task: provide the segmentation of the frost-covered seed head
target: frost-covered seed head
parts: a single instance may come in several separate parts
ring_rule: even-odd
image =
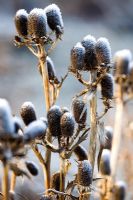
[[[98,39],[96,45],[96,53],[98,64],[99,65],[104,64],[102,63],[106,64],[110,64],[111,62],[111,49],[110,44],[107,38],[102,37]]]
[[[86,123],[87,115],[87,106],[85,102],[83,100],[75,99],[72,103],[72,108],[74,117],[76,122],[80,124],[84,124],[83,125]]]
[[[62,115],[60,124],[61,128],[61,134],[65,137],[71,137],[73,135],[75,126],[75,122],[74,118],[70,112],[66,112]]]
[[[14,128],[13,118],[12,116],[10,107],[7,101],[8,100],[2,99],[0,97],[0,138],[4,138],[13,136],[15,132],[15,126]]]
[[[82,145],[78,145],[74,150],[74,153],[79,161],[87,160],[88,159],[88,155],[87,151]]]
[[[54,80],[56,76],[56,74],[54,64],[50,57],[47,56],[46,60],[47,64],[48,74],[49,80]]]
[[[34,37],[39,38],[47,35],[47,18],[45,13],[43,9],[35,8],[32,10],[31,11],[28,16],[28,31],[29,35]]]
[[[128,75],[129,73],[129,65],[131,61],[132,57],[132,55],[130,51],[131,50],[125,49],[124,50],[118,51],[116,53],[114,57],[114,66],[116,71],[116,75],[122,75],[122,74],[124,75]]]
[[[25,125],[29,125],[29,124],[37,119],[36,114],[35,108],[33,104],[31,103],[33,102],[24,102],[21,107],[20,112],[20,114],[25,124]]]
[[[72,69],[77,70],[83,70],[84,65],[85,53],[85,49],[79,41],[72,49],[71,52],[71,65]]]
[[[110,164],[110,157],[111,155],[110,150],[104,149],[101,156],[100,165],[100,170],[101,174],[106,175],[110,175],[111,171]]]
[[[25,163],[28,170],[33,176],[37,176],[39,172],[37,165],[32,161],[26,161]]]
[[[112,75],[107,73],[106,73],[104,77],[102,78],[101,83],[101,90],[102,96],[103,98],[112,99],[114,94],[114,79]]]
[[[95,49],[96,44],[96,40],[92,35],[88,35],[84,37],[81,43],[82,43],[82,45],[85,49],[85,58],[84,62],[85,62],[84,66],[84,70],[88,71],[93,69],[97,66],[96,51],[96,47]]]
[[[89,187],[92,182],[92,167],[89,161],[87,160],[83,160],[85,161],[79,161],[78,168],[77,180],[79,185],[87,187]]]
[[[27,32],[28,16],[28,14],[26,10],[22,9],[21,9],[17,11],[15,17],[14,21],[15,19],[15,24],[18,34],[23,37],[27,36],[28,33]]]
[[[51,30],[55,31],[57,38],[64,32],[64,28],[62,16],[61,12],[59,8],[56,4],[52,4],[48,6],[44,9],[44,10],[46,14],[47,18],[47,20],[48,24],[51,29]]]
[[[53,106],[52,106],[49,110],[47,114],[48,124],[48,126],[52,136],[56,137],[60,135],[61,134],[60,121],[62,114],[61,108],[59,106],[55,105]]]
[[[20,119],[21,118],[19,118],[15,116],[14,118],[13,116],[13,121],[15,129],[15,133],[18,133],[19,130],[22,129],[22,123]]]
[[[38,120],[34,121],[27,126],[24,132],[24,138],[25,142],[30,142],[35,139],[38,138],[44,137],[45,136],[47,127],[46,126],[41,120]]]
[[[60,172],[57,172],[53,174],[51,180],[51,184],[50,188],[52,188],[58,191],[60,190]]]
[[[126,185],[124,181],[117,181],[114,188],[114,192],[115,200],[125,200],[126,196]]]

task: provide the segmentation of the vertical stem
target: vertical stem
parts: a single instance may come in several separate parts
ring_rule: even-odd
[[[5,200],[9,200],[9,188],[8,175],[8,171],[9,167],[7,162],[3,162],[3,174],[2,189],[3,199]]]
[[[60,192],[64,192],[65,188],[65,171],[64,173],[65,169],[65,159],[63,159],[60,155]],[[64,200],[64,196],[62,194],[60,197],[60,200]]]
[[[16,176],[14,172],[12,172],[11,179],[10,187],[10,191],[13,191],[14,193],[16,182]]]

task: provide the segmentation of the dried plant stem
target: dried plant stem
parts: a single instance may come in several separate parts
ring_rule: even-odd
[[[13,191],[14,193],[16,182],[16,176],[14,172],[12,172],[11,177],[10,187],[10,191]]]
[[[64,192],[65,190],[65,159],[60,156],[60,192]],[[64,196],[60,196],[60,200],[64,200]]]
[[[3,199],[5,200],[9,200],[9,188],[8,173],[9,167],[7,162],[3,162],[3,171],[4,169],[3,174],[2,189]]]

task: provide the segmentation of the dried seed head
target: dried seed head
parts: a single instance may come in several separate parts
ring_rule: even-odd
[[[53,106],[52,106],[49,110],[47,114],[48,124],[48,126],[52,136],[56,137],[60,135],[61,134],[60,121],[62,114],[61,108],[59,106],[55,105]]]
[[[116,71],[116,75],[128,75],[129,71],[129,65],[130,63],[132,58],[132,54],[131,54],[130,50],[127,49],[123,49],[125,50],[117,51],[114,57],[114,66]]]
[[[88,154],[86,150],[82,145],[78,145],[74,150],[74,152],[76,156],[79,161],[87,160],[88,158]]]
[[[48,74],[49,80],[54,80],[56,76],[56,74],[54,64],[50,57],[47,56],[46,60],[47,64]]]
[[[79,41],[72,49],[71,52],[71,65],[72,69],[77,70],[83,70],[84,65],[85,53],[85,49]]]
[[[75,99],[72,103],[72,107],[73,113],[75,120],[78,124],[84,125],[86,123],[87,115],[87,108],[86,104],[83,100]]]
[[[18,34],[23,37],[27,36],[27,27],[28,21],[27,23],[28,19],[28,14],[26,10],[22,9],[21,9],[17,11],[15,17],[15,24]]]
[[[51,184],[50,188],[52,188],[58,191],[60,191],[60,172],[57,172],[53,174],[51,180]]]
[[[98,65],[104,64],[107,65],[105,64],[110,64],[111,62],[111,49],[110,44],[107,38],[102,37],[98,39],[96,45],[96,52],[98,63]]]
[[[63,115],[65,112],[69,112],[69,109],[66,107],[62,107],[61,110]]]
[[[126,194],[126,186],[125,182],[121,181],[117,181],[114,188],[114,192],[115,200],[125,200]]]
[[[19,130],[22,129],[22,125],[21,121],[18,117],[14,116],[16,117],[13,117],[13,121],[15,129],[15,133],[18,133]]]
[[[43,9],[35,8],[29,13],[28,20],[28,32],[30,36],[37,38],[39,38],[47,35],[47,18],[45,13]]]
[[[83,47],[85,48],[85,58],[84,62],[85,62],[84,66],[84,70],[88,71],[93,69],[97,66],[96,51],[95,47],[96,43],[96,39],[92,36],[91,35],[87,35],[87,36],[83,38],[82,42],[81,42]]]
[[[38,168],[34,162],[32,161],[26,161],[25,163],[28,170],[33,176],[37,176],[39,172]]]
[[[89,161],[87,160],[83,160],[85,161],[79,161],[78,164],[79,162],[78,167],[78,171],[77,178],[78,184],[82,186],[89,187],[92,182],[92,167]]]
[[[73,135],[75,126],[75,121],[71,113],[70,112],[66,112],[62,115],[60,124],[61,128],[61,134],[65,137],[71,137]]]
[[[7,138],[12,136],[12,134],[13,136],[15,132],[14,128],[15,129],[14,127],[13,118],[12,116],[10,107],[7,101],[8,100],[2,99],[0,97],[0,138]]]
[[[112,75],[107,73],[106,73],[102,79],[101,82],[101,89],[102,97],[108,99],[112,99],[114,94],[114,79]]]
[[[26,128],[24,132],[24,138],[25,142],[30,142],[35,139],[38,138],[43,137],[45,136],[47,127],[46,126],[41,120],[37,120],[29,124]]]
[[[101,174],[106,175],[110,175],[111,171],[110,164],[110,157],[111,155],[110,150],[104,149],[102,153],[101,159],[100,162],[100,170]]]
[[[48,6],[47,6],[44,10],[46,14],[49,27],[54,31],[55,31],[57,38],[61,35],[63,34],[64,30],[64,28],[62,16],[61,12],[59,8],[56,4],[52,4]]]
[[[33,104],[31,103],[33,102],[24,102],[21,107],[20,112],[20,114],[25,124],[25,125],[29,125],[29,124],[37,119],[36,114],[35,108]]]

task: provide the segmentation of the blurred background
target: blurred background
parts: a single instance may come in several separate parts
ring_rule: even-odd
[[[19,115],[19,111],[20,107],[24,101],[32,101],[36,107],[38,116],[45,116],[45,110],[43,92],[42,81],[37,67],[38,61],[25,47],[19,49],[13,45],[13,40],[16,33],[14,22],[14,15],[18,9],[25,9],[29,12],[33,7],[42,8],[52,3],[57,3],[62,12],[65,28],[63,40],[59,42],[55,50],[51,53],[51,57],[55,64],[58,78],[65,74],[70,63],[70,51],[73,46],[85,36],[88,34],[92,34],[97,38],[102,37],[106,37],[109,39],[112,49],[112,54],[121,49],[128,48],[133,52],[133,11],[132,13],[133,4],[133,0],[109,0],[111,1],[103,0],[69,0],[65,1],[35,0],[0,0],[0,97],[8,99],[12,107],[13,113]],[[63,106],[71,107],[71,101],[73,96],[82,89],[81,85],[71,76],[69,76],[64,85],[57,103]],[[124,115],[126,123],[128,123],[128,119],[131,119],[132,113],[132,103],[130,103]],[[113,125],[114,113],[114,109],[107,114],[106,124]],[[133,162],[132,158],[126,158],[132,162]],[[41,177],[38,177],[38,181],[42,181]],[[35,187],[39,186],[34,183]],[[124,144],[129,146],[128,143]],[[122,162],[126,161],[122,159]],[[131,199],[131,193],[129,199]]]

